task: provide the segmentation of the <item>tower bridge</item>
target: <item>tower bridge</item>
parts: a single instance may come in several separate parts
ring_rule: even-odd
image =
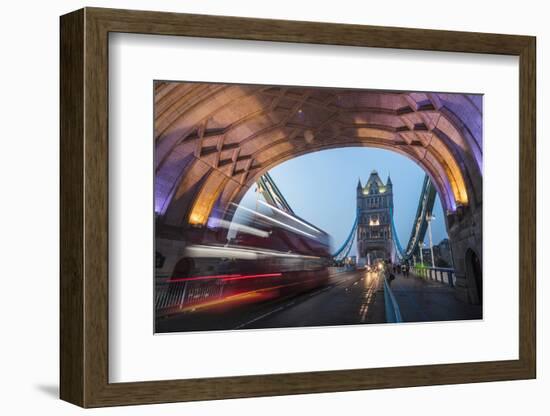
[[[299,261],[308,269],[304,279],[309,282],[323,275],[319,258],[340,260],[348,256],[355,241],[360,265],[378,260],[410,261],[424,239],[436,194],[440,197],[454,264],[454,270],[418,271],[424,282],[428,276],[445,287],[438,292],[450,307],[435,313],[434,318],[449,319],[449,310],[459,311],[453,318],[481,317],[481,290],[482,148],[481,97],[463,94],[374,91],[345,89],[193,83],[157,82],[155,86],[155,247],[159,260],[156,270],[157,310],[173,311],[174,307],[198,309],[197,303],[230,293],[239,284],[262,281],[262,289],[253,295],[270,302],[274,286],[281,300],[288,289],[285,271],[233,272],[232,264],[239,259],[257,258],[264,269],[276,260],[287,266]],[[319,150],[351,146],[375,147],[396,152],[416,162],[426,173],[418,203],[408,242],[402,245],[394,225],[393,185],[390,177],[384,182],[374,170],[364,185],[359,181],[356,191],[356,213],[348,218],[350,233],[334,253],[321,254],[326,246],[326,233],[296,214],[268,173],[270,169],[292,158]],[[363,271],[339,272],[331,269],[322,293],[308,304],[319,313],[306,324],[332,320],[326,307],[340,299],[350,308],[347,319],[352,323],[377,321],[374,304],[363,304],[364,299],[375,299],[374,293],[381,288],[380,277],[367,277]],[[246,213],[253,223],[232,225],[239,203],[249,188],[254,186],[262,193],[266,205],[260,204],[264,212]],[[231,246],[232,240],[263,245],[268,239],[278,246],[276,254],[265,247],[256,252]],[[284,326],[296,314],[274,319],[270,324]],[[211,266],[209,259],[226,252],[222,265]],[[238,317],[235,327],[254,327]],[[352,301],[344,302],[345,295],[356,291],[357,295]],[[398,303],[399,297],[400,276],[394,283]],[[184,277],[199,268],[206,274]],[[309,294],[318,290],[304,284]],[[235,237],[227,241],[229,233]]]
[[[377,323],[388,322],[473,319],[481,319],[481,305],[472,305],[456,300],[456,276],[454,270],[413,265],[413,276],[398,272],[396,281],[387,280],[392,270],[390,263],[410,260],[411,253],[424,238],[426,218],[431,215],[435,193],[427,176],[424,181],[417,211],[407,249],[402,250],[393,220],[393,186],[390,176],[384,184],[376,171],[372,171],[364,187],[359,179],[357,186],[357,208],[355,220],[345,241],[331,257],[338,263],[349,254],[353,241],[357,238],[358,269],[333,268],[328,277],[322,278],[320,268],[313,275],[320,279],[327,279],[322,287],[310,287],[305,296],[299,293],[289,299],[285,297],[267,306],[223,310],[224,323],[221,327],[219,317],[210,313],[189,313],[197,310],[216,308],[217,302],[232,304],[236,295],[223,298],[222,294],[226,286],[231,287],[229,282],[252,279],[253,286],[245,290],[244,295],[272,289],[268,279],[278,278],[277,293],[282,287],[279,280],[282,273],[244,274],[231,274],[175,279],[157,295],[157,310],[167,306],[170,312],[156,323],[156,331],[167,332],[182,330],[233,329],[326,325],[330,323]],[[293,225],[300,224],[323,235],[323,231],[297,216],[270,175],[266,173],[258,182],[258,191],[266,201],[265,206],[273,212],[275,221],[284,220],[285,216],[294,220]],[[180,303],[175,314],[172,307],[174,299]],[[256,280],[268,281],[268,286],[257,285]],[[344,305],[334,309],[330,305],[335,304]],[[233,247],[233,256],[240,257]],[[189,293],[195,293],[190,300]]]

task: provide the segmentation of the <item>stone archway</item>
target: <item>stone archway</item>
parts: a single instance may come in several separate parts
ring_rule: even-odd
[[[482,197],[482,160],[481,99],[477,96],[458,94],[376,91],[346,89],[170,82],[155,82],[155,209],[157,217],[157,229],[161,234],[180,235],[182,229],[196,229],[204,226],[215,206],[223,210],[235,201],[239,201],[249,188],[261,175],[280,163],[303,154],[325,149],[354,146],[368,146],[394,151],[411,159],[426,171],[437,188],[446,216],[446,223],[455,259],[458,297],[471,299],[463,265],[465,247],[481,245],[480,229]]]

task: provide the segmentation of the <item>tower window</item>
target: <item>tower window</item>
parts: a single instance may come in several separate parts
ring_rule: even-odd
[[[369,226],[379,226],[380,224],[380,219],[378,215],[374,215],[369,218]]]

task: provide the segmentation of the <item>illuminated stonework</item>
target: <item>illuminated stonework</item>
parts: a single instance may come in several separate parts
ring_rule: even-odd
[[[261,175],[275,166],[294,157],[319,150],[339,147],[366,146],[394,151],[416,162],[430,175],[436,187],[444,209],[454,213],[458,205],[467,206],[481,204],[481,172],[482,148],[481,97],[472,95],[436,93],[412,93],[296,87],[172,82],[155,82],[155,209],[164,223],[175,226],[191,223],[205,223],[203,207],[212,208],[212,201],[196,202],[197,198],[210,198],[202,189],[217,189],[222,175],[227,182],[219,197],[221,207],[227,207],[231,202],[238,201]]]

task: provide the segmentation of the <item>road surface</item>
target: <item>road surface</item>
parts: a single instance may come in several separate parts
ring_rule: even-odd
[[[327,286],[299,295],[258,304],[242,306],[223,311],[207,311],[182,313],[158,320],[156,324],[156,332],[171,332],[246,329],[331,326],[386,322],[383,280],[382,274],[378,272],[367,273],[364,269],[331,274],[330,282]],[[432,281],[413,276],[408,277],[398,274],[390,285],[401,314],[403,322],[425,322],[482,319],[482,305],[470,305],[457,300],[453,288],[440,282]]]
[[[300,295],[263,304],[245,306],[221,313],[215,312],[185,313],[158,320],[156,324],[156,332],[172,332],[261,328],[302,327],[336,325],[345,325],[367,323],[385,323],[383,288],[381,274],[353,270],[355,271],[339,272],[331,275],[330,282],[327,286]]]

